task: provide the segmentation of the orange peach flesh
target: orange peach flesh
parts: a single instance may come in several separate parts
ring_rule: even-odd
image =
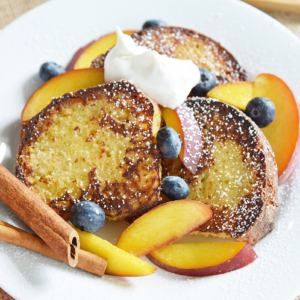
[[[288,164],[283,172],[280,176],[278,180],[278,184],[280,185],[287,181],[291,174],[292,174],[296,167],[299,162],[300,158],[300,125],[299,128],[299,134],[295,149],[293,154],[291,158],[288,163]],[[299,106],[298,107],[298,111],[300,111]]]
[[[59,97],[69,92],[74,92],[80,89],[84,89],[102,84],[104,83],[104,69],[81,69],[79,70],[73,70],[60,75],[55,77],[48,81],[44,84],[37,90],[34,93],[30,98],[23,109],[21,118],[22,122],[27,122],[37,114],[43,109],[51,102],[53,97]]]
[[[254,82],[253,91],[253,97],[265,97],[274,102],[276,110],[276,115],[274,121],[268,126],[261,129],[270,143],[273,151],[274,151],[276,160],[278,167],[278,176],[280,176],[285,170],[295,150],[297,141],[299,136],[299,114],[296,101],[289,87],[281,79],[274,75],[268,74],[262,74],[257,76]]]
[[[248,82],[244,81],[246,82],[227,83],[227,84],[220,85],[214,88],[208,92],[207,96],[213,98],[218,99],[221,101],[225,102],[242,110],[245,110],[247,105],[249,102],[253,97],[253,82]]]
[[[139,257],[162,247],[170,244],[180,239],[202,225],[212,217],[212,210],[207,206],[194,200],[178,200],[163,204],[144,214],[133,223],[122,233],[117,242],[116,246],[126,251]]]
[[[188,244],[178,244],[170,245],[155,251],[148,255],[149,260],[159,267],[165,270],[176,274],[197,277],[221,274],[241,268],[253,262],[257,257],[257,256],[250,244],[248,244],[241,242],[235,243],[210,243]]]
[[[164,247],[153,252],[150,253],[154,258],[164,264],[172,266],[177,268],[188,269],[202,268],[219,265],[227,261],[236,255],[245,247],[246,243],[244,242],[238,242],[234,243],[226,242],[222,243],[216,242],[210,243],[196,243],[178,244],[174,244]]]
[[[66,69],[68,71],[69,71],[73,70],[75,65],[77,61],[85,50],[89,48],[95,41],[93,41],[88,44],[78,49],[73,56]]]
[[[117,35],[116,33],[112,33],[102,37],[98,40],[93,43],[83,51],[74,64],[74,69],[90,68],[91,66],[92,61],[98,56],[102,54],[105,54],[109,48],[111,48],[116,44],[117,40]],[[132,30],[128,30],[123,32],[124,34],[131,35],[135,33],[137,31]]]
[[[107,241],[91,233],[87,232],[74,228],[78,232],[80,239],[80,248],[84,250],[104,258],[107,259],[107,267],[105,273],[110,275],[121,276],[146,276],[154,273],[155,269],[154,267],[142,260],[118,248]]]

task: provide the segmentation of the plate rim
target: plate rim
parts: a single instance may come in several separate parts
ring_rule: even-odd
[[[248,4],[241,1],[239,3],[235,0],[226,0],[226,1],[234,3],[246,7],[262,17],[267,19],[277,25],[274,26],[280,26],[283,31],[293,39],[294,39],[296,43],[298,43],[300,50],[300,39],[291,31],[286,27],[276,20],[264,12],[261,11],[255,8]],[[42,10],[45,6],[52,5],[58,5],[59,1],[60,0],[54,0],[43,3],[29,11],[24,14],[10,23],[6,26],[0,31],[0,41],[3,34],[8,31],[12,29],[9,29],[15,26],[19,26],[18,23],[29,18],[39,11],[40,10]],[[1,286],[2,289],[11,295],[16,298],[17,297],[16,293],[14,296],[14,291],[8,291],[11,289],[5,289],[7,288]],[[299,105],[299,96],[295,95]],[[73,2],[69,0],[68,0],[64,0],[64,2]],[[218,2],[220,1],[217,1],[213,0],[213,1]],[[55,4],[52,3],[57,3]]]

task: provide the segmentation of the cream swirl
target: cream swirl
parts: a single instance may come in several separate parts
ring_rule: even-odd
[[[131,37],[122,33],[122,31],[117,27],[117,34],[118,38],[117,43],[108,53],[104,62],[105,82],[107,82],[124,79],[130,81],[134,84],[145,94],[162,106],[174,109],[179,106],[185,101],[191,90],[200,80],[200,74],[197,66],[192,61],[176,59],[161,55],[156,52],[145,47],[137,46]]]

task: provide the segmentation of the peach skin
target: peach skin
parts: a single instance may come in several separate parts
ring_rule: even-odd
[[[191,200],[178,200],[165,203],[149,211],[136,220],[122,233],[117,242],[116,246],[130,253],[139,257],[147,254],[162,247],[170,244],[180,239],[202,225],[212,217],[212,212],[209,207],[199,202]]]
[[[175,244],[164,247],[151,253],[147,256],[151,262],[163,269],[170,272],[181,275],[198,277],[222,274],[239,269],[253,262],[257,257],[257,256],[250,244],[242,242],[228,243],[216,242],[214,243],[201,243]]]

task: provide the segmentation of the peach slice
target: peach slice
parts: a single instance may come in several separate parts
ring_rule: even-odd
[[[82,69],[70,71],[55,77],[48,81],[35,91],[26,104],[22,112],[21,119],[23,123],[28,121],[37,114],[43,109],[51,102],[53,97],[59,97],[66,93],[70,92],[74,92],[80,89],[84,89],[95,86],[100,84],[105,83],[104,78],[104,69]]]
[[[299,112],[297,104],[292,92],[283,80],[276,76],[271,74],[260,74],[255,78],[254,82],[247,82],[231,83],[218,86],[209,92],[207,96],[215,98],[242,109],[244,109],[250,100],[255,97],[265,97],[274,102],[276,110],[276,115],[274,121],[268,126],[262,129],[274,152],[276,161],[278,167],[279,185],[287,180],[295,168],[300,158],[299,123]]]
[[[72,59],[67,68],[67,70],[87,68],[90,68],[92,62],[98,55],[105,54],[109,48],[113,47],[116,43],[117,41],[117,37],[116,33],[112,33],[101,37],[96,41],[94,41],[83,47],[78,50],[74,55]],[[128,35],[133,35],[136,31],[134,30],[129,30],[122,32]]]
[[[300,158],[300,132],[299,130],[299,135],[294,152],[288,164],[280,177],[279,176],[278,183],[279,185],[283,184],[286,180],[287,181],[290,176],[293,172],[299,162]],[[299,105],[298,107],[298,112],[299,110]],[[300,126],[299,129],[300,131]]]
[[[180,239],[202,225],[212,217],[212,212],[209,207],[199,202],[191,200],[178,200],[166,203],[159,206],[146,213],[135,221],[122,233],[117,242],[116,246],[130,253],[139,257],[147,254],[155,250],[172,243]]]
[[[225,102],[242,110],[245,110],[248,103],[253,97],[253,82],[249,82],[245,81],[243,82],[229,83],[217,86],[208,92],[207,96],[213,98],[218,99],[221,101]]]
[[[110,275],[121,276],[144,276],[152,274],[156,269],[156,268],[129,253],[118,248],[107,241],[100,238],[91,233],[86,232],[75,228],[79,235],[80,239],[80,248],[84,250],[107,259],[107,267],[105,273]]]
[[[253,262],[257,257],[257,256],[250,244],[242,242],[228,243],[216,242],[214,243],[202,243],[176,244],[170,245],[150,253],[148,256],[149,260],[159,267],[165,270],[176,274],[197,277],[221,274],[242,268]]]
[[[286,169],[285,179],[291,174],[299,159],[299,155],[295,155],[293,164],[287,169],[287,167],[296,149],[297,141],[299,137],[299,114],[297,104],[292,92],[283,80],[274,75],[268,74],[261,74],[255,78],[253,89],[253,97],[266,97],[273,101],[276,109],[276,113],[274,121],[268,126],[261,129],[269,141],[274,152],[276,161],[278,166],[278,176],[280,177]],[[280,178],[278,183],[282,183],[285,181]]]
[[[163,117],[167,126],[171,127],[178,133],[179,133],[183,144],[179,156],[184,166],[188,169],[194,174],[196,173],[198,165],[200,160],[202,147],[202,141],[201,132],[198,124],[193,114],[185,104],[182,104],[174,110],[170,108],[162,108]]]
[[[87,49],[94,43],[96,42],[94,41],[93,41],[88,44],[78,49],[74,55],[73,56],[66,69],[68,71],[69,71],[73,70],[77,61],[86,49]],[[92,66],[90,64],[89,67],[86,68],[89,68]]]

